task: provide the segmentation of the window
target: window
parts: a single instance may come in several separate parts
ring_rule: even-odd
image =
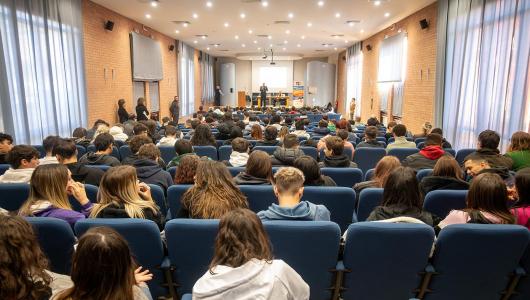
[[[392,115],[401,117],[402,113],[403,93],[407,61],[407,38],[406,33],[402,32],[394,36],[386,38],[382,43],[379,53],[378,82],[378,87],[380,102],[380,110],[386,112],[388,105],[388,101],[392,93],[394,95],[392,105]]]

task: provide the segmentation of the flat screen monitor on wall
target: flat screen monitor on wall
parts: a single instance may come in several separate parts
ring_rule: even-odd
[[[260,86],[264,83],[267,85],[269,93],[278,93],[276,92],[292,93],[293,87],[293,61],[276,61],[274,65],[270,65],[270,60],[265,61],[252,61],[252,93],[260,93]]]
[[[163,79],[162,55],[160,43],[157,41],[133,32],[130,33],[131,43],[132,71],[134,81],[159,81]]]

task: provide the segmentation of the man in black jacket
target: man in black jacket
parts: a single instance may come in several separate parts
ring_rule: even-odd
[[[503,167],[508,169],[512,169],[513,162],[510,157],[502,156],[498,148],[500,141],[500,136],[495,131],[489,130],[485,130],[479,134],[478,141],[478,150],[472,153],[465,157],[464,163],[468,160],[472,158],[476,160],[479,158],[486,160],[492,168],[496,168]]]
[[[272,165],[279,165],[292,166],[295,160],[300,157],[304,155],[304,153],[299,147],[298,137],[293,134],[287,134],[284,138],[282,147],[278,147],[271,158]]]
[[[96,152],[90,152],[82,156],[78,162],[89,165],[107,165],[112,167],[121,165],[120,161],[116,158],[112,156],[114,139],[113,136],[108,133],[103,133],[98,135],[94,141],[94,144],[96,148]]]
[[[416,171],[423,169],[433,169],[437,162],[440,157],[449,155],[442,148],[442,144],[443,138],[438,134],[432,133],[427,135],[425,142],[425,147],[417,153],[408,156],[402,163],[403,166],[412,168]]]
[[[133,166],[136,168],[138,179],[142,182],[149,184],[154,184],[159,186],[165,191],[173,184],[173,180],[169,172],[163,170],[163,168],[157,163],[160,158],[160,151],[153,143],[149,143],[141,146],[138,152],[138,159],[133,162]]]
[[[356,168],[357,164],[351,161],[347,155],[343,154],[344,148],[344,142],[340,137],[332,136],[327,138],[326,139],[326,146],[324,150],[325,157],[323,161],[319,163],[319,167],[349,168],[348,167]]]
[[[170,114],[174,122],[178,123],[179,119],[180,108],[179,105],[179,98],[178,96],[174,96],[174,100],[172,102],[170,106]]]
[[[57,159],[60,163],[64,165],[70,170],[72,179],[77,182],[99,186],[100,181],[104,174],[102,170],[95,168],[87,167],[77,161],[77,148],[74,142],[70,140],[61,139],[55,147],[54,146],[53,154],[56,155]]]

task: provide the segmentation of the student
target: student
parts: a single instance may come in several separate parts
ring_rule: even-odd
[[[325,120],[323,119],[318,122],[318,127],[313,129],[313,133],[317,135],[326,135],[330,133],[330,129],[328,129],[328,122]]]
[[[427,135],[425,142],[425,147],[417,153],[408,156],[402,161],[402,165],[408,167],[412,168],[417,171],[423,169],[433,169],[439,159],[444,156],[450,156],[442,148],[442,141],[443,139],[441,135],[431,133]]]
[[[146,122],[149,118],[149,112],[146,107],[145,103],[145,99],[143,97],[139,97],[137,101],[136,112],[138,122],[139,121],[145,120]]]
[[[7,162],[10,164],[10,168],[2,175],[0,177],[0,183],[29,183],[32,175],[35,169],[39,164],[39,152],[34,148],[30,146],[26,145],[17,145],[12,147],[8,154],[6,158]]]
[[[286,135],[289,134],[289,130],[287,126],[282,126],[279,131],[278,134],[277,140],[278,140],[280,144],[284,142],[283,141]]]
[[[440,128],[435,128],[431,130],[431,133],[435,133],[441,135],[443,139],[442,146],[443,149],[452,149],[452,145],[443,137],[443,130]]]
[[[182,195],[181,200],[181,207],[176,217],[181,218],[210,219],[217,219],[223,216],[227,212],[239,208],[248,208],[248,203],[246,197],[235,185],[227,168],[223,163],[209,160],[201,160],[197,168],[195,179],[195,184]]]
[[[125,123],[129,118],[129,114],[125,108],[125,100],[123,99],[119,99],[118,102],[118,107],[119,107],[117,112],[118,112],[119,123]]]
[[[420,188],[423,194],[424,195],[435,190],[469,190],[469,183],[463,180],[463,173],[457,161],[452,157],[448,156],[444,156],[439,159],[434,168],[432,175],[423,178],[420,184]]]
[[[273,114],[271,117],[269,125],[270,126],[276,127],[277,130],[280,131],[282,126],[281,125],[282,120],[281,116],[277,114]]]
[[[469,180],[473,180],[476,177],[481,174],[488,173],[493,173],[499,175],[503,180],[507,186],[512,187],[514,183],[515,179],[514,177],[506,167],[492,167],[486,159],[479,156],[472,156],[465,161],[464,167],[468,176],[469,176]]]
[[[330,137],[325,140],[326,145],[324,151],[325,156],[323,161],[319,163],[319,167],[331,167],[340,168],[349,167],[356,168],[357,164],[351,161],[350,157],[344,154],[343,153],[344,149],[344,145],[343,140],[339,137]]]
[[[138,136],[134,136],[129,142],[129,146],[132,153],[132,154],[122,159],[122,165],[134,165],[135,162],[140,159],[138,153],[140,149],[140,147],[146,144],[151,144],[153,143],[151,138],[146,135],[140,135]],[[162,169],[166,169],[166,164],[164,160],[160,157],[157,162]]]
[[[96,133],[96,132],[100,125],[104,125],[108,127],[109,125],[110,124],[101,119],[99,119],[95,121],[92,128],[88,130],[86,135],[86,139],[91,140],[93,139]]]
[[[503,168],[511,169],[513,164],[513,160],[509,157],[501,155],[498,149],[500,138],[497,132],[490,130],[485,130],[479,134],[478,139],[477,147],[478,149],[474,152],[465,157],[464,163],[468,160],[472,158],[476,159],[481,158],[487,161],[492,168],[505,167]]]
[[[530,133],[519,131],[513,134],[510,140],[511,142],[508,151],[505,156],[512,158],[513,163],[512,170],[518,171],[524,168],[530,167]]]
[[[142,271],[142,268],[137,266],[133,259],[127,241],[113,229],[106,227],[96,227],[90,229],[80,238],[72,258],[72,264],[71,279],[74,285],[62,291],[53,300],[109,299],[146,300],[152,298],[145,283],[152,279],[152,274],[147,270]]]
[[[338,186],[333,179],[327,176],[321,174],[321,171],[318,165],[318,163],[314,158],[305,155],[300,157],[295,160],[293,166],[301,171],[304,175],[305,179],[304,186]]]
[[[423,211],[423,200],[419,189],[415,171],[407,167],[399,167],[390,173],[384,186],[383,199],[382,204],[376,207],[369,216],[366,221],[373,221],[390,219],[398,217],[408,217],[417,219],[430,226],[435,226],[441,221],[438,217],[426,211]]]
[[[398,124],[394,121],[390,121],[392,122],[388,122],[387,126],[387,130],[385,134],[385,137],[387,140],[393,137],[393,128]]]
[[[91,144],[91,140],[86,138],[87,134],[87,130],[86,129],[82,127],[79,127],[75,129],[72,134],[73,139],[76,145],[78,145],[82,146],[86,148],[87,147]]]
[[[161,154],[159,150],[154,144],[150,143],[141,146],[138,152],[138,159],[133,164],[133,166],[136,170],[137,175],[139,180],[147,184],[152,184],[160,186],[165,192],[173,183],[173,179],[169,172],[165,171],[160,165],[158,161],[159,161]]]
[[[57,158],[53,155],[53,149],[58,142],[60,141],[60,137],[58,136],[48,136],[43,140],[42,144],[44,149],[46,153],[44,158],[39,159],[39,165],[54,164],[58,164]]]
[[[6,164],[8,163],[6,158],[7,154],[13,147],[13,139],[10,135],[2,133],[0,133],[0,164]]]
[[[515,185],[518,196],[518,201],[512,206],[511,213],[516,217],[516,224],[524,226],[530,229],[530,168],[525,168],[520,170],[516,173],[515,180]]]
[[[175,172],[174,183],[177,184],[192,184],[194,183],[197,167],[200,160],[197,155],[191,154],[192,155],[187,155],[182,158],[178,167]]]
[[[63,139],[55,146],[54,151],[54,155],[56,155],[59,162],[64,165],[70,170],[72,179],[77,182],[98,186],[101,179],[104,173],[102,170],[96,168],[88,167],[81,163],[77,162],[77,148],[73,142],[69,140]]]
[[[114,139],[112,135],[108,133],[104,133],[97,136],[94,141],[94,145],[96,149],[96,152],[89,152],[81,157],[79,160],[80,163],[87,165],[107,165],[112,167],[122,165],[118,159],[111,155],[113,151],[113,147]]]
[[[128,135],[124,133],[124,129],[123,125],[119,124],[117,124],[110,128],[109,133],[114,139],[114,140],[118,141],[125,142],[129,139]]]
[[[300,119],[301,120],[296,121],[295,124],[295,131],[291,132],[294,134],[298,137],[303,137],[307,139],[311,138],[310,137],[310,135],[306,132],[304,124],[304,121]]]
[[[471,184],[466,200],[466,204],[467,208],[463,210],[452,210],[447,217],[439,223],[439,227],[443,229],[446,225],[472,223],[487,224],[515,224],[516,220],[514,216],[510,213],[507,206],[508,198],[508,194],[506,186],[501,177],[496,174],[487,173],[478,175]]]
[[[330,212],[324,205],[316,205],[307,201],[301,201],[304,189],[305,178],[303,174],[299,169],[292,167],[282,167],[274,174],[273,181],[273,186],[274,192],[278,200],[278,204],[274,203],[266,210],[257,213],[258,217],[263,221],[278,220],[298,220],[321,221],[330,221]]]
[[[250,131],[253,126],[256,125],[260,126],[260,127],[262,131],[266,128],[260,124],[260,122],[259,118],[254,115],[252,115],[249,117],[249,121],[245,128],[245,130]]]
[[[169,163],[167,167],[169,168],[172,167],[178,167],[180,163],[180,162],[185,156],[190,155],[194,155],[194,151],[190,141],[182,139],[177,141],[174,145],[174,147],[176,155]]]
[[[47,217],[52,217],[64,220],[70,224],[73,228],[76,222],[81,219],[85,219],[89,215],[93,205],[87,197],[84,185],[73,180],[70,175],[70,171],[63,165],[57,164],[52,164],[37,167],[31,178],[29,197],[22,206],[19,211],[19,215],[24,216]],[[73,210],[68,199],[68,195],[72,195],[81,206],[81,212]]]
[[[148,136],[148,128],[145,124],[139,123],[137,123],[133,128],[134,137],[135,136]]]
[[[230,133],[229,139],[224,141],[223,145],[232,145],[232,141],[237,138],[243,138],[243,133],[240,127],[236,126],[233,126]]]
[[[138,182],[138,178],[136,174],[136,170],[130,166],[121,166],[110,168],[105,174],[102,179],[98,194],[98,203],[94,204],[90,217],[95,218],[136,218],[152,220],[156,223],[161,231],[164,229],[163,218],[157,206],[152,198],[150,188],[146,183]]]
[[[374,175],[372,179],[368,181],[361,182],[354,185],[353,188],[355,191],[358,200],[361,191],[367,188],[383,188],[385,185],[387,180],[390,173],[396,169],[401,166],[401,164],[398,158],[394,156],[384,156],[377,164],[374,170]]]
[[[273,259],[272,251],[269,239],[262,224],[253,212],[247,209],[236,209],[224,215],[219,222],[219,229],[215,243],[214,255],[208,270],[195,284],[193,288],[193,299],[201,300],[242,299],[294,299],[305,300],[309,299],[309,287],[300,276],[287,264],[282,260]]]
[[[267,126],[265,129],[264,135],[264,139],[261,141],[256,142],[256,146],[277,146],[279,143],[278,139],[277,141],[278,132],[277,128],[273,126]]]
[[[217,146],[215,138],[214,138],[208,125],[203,124],[199,124],[196,128],[194,133],[191,139],[191,144],[194,146],[211,146],[215,147]]]
[[[277,148],[273,154],[271,160],[273,165],[292,165],[297,158],[303,156],[304,152],[299,148],[299,144],[298,139],[294,134],[287,134],[284,139],[282,146]]]
[[[386,148],[387,152],[392,149],[397,148],[417,148],[416,143],[411,141],[408,141],[406,138],[407,130],[406,126],[401,124],[397,124],[397,125],[393,127],[392,132],[395,140],[394,142],[389,144]]]
[[[157,142],[157,146],[174,146],[177,140],[177,131],[175,127],[170,125],[166,125],[168,126],[165,126],[165,137],[162,137],[158,143]]]
[[[422,127],[422,133],[414,135],[413,137],[414,139],[426,137],[431,133],[432,128],[432,124],[429,122],[425,122]]]
[[[357,146],[357,148],[383,148],[385,147],[383,143],[380,143],[377,139],[378,129],[374,126],[367,126],[364,133],[365,138],[363,142],[360,142]]]
[[[246,165],[249,158],[249,142],[245,139],[240,137],[234,139],[231,144],[232,146],[232,151],[229,160],[225,162],[227,166],[236,167],[242,167]]]
[[[157,127],[158,127],[157,121],[151,119],[146,121],[145,120],[145,124],[148,129],[148,135],[152,140],[155,145],[162,137],[157,131]]]
[[[110,129],[108,125],[103,124],[98,126],[94,134],[92,141],[93,142],[98,135],[105,133],[109,133],[110,131]]]
[[[259,141],[263,139],[263,131],[260,125],[258,124],[253,124],[250,131],[250,136],[252,140]]]
[[[257,150],[252,152],[249,157],[246,166],[245,171],[238,174],[233,180],[236,185],[266,185],[270,184],[272,177],[272,165],[270,157],[266,152]]]
[[[187,137],[191,137],[193,136],[198,125],[202,124],[201,123],[197,118],[192,118],[190,122],[191,130],[190,130],[184,135]]]

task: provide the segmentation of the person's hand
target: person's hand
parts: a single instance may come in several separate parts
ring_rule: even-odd
[[[139,284],[152,280],[153,275],[147,269],[143,271],[141,266],[136,269],[135,269],[134,273],[136,284]]]
[[[518,199],[518,194],[516,189],[515,186],[512,186],[507,188],[508,196],[509,200],[512,201],[517,201]]]
[[[67,192],[68,194],[73,196],[81,205],[86,205],[89,201],[88,197],[87,197],[85,188],[84,184],[77,182],[73,181],[75,180],[70,179],[67,186]]]
[[[151,198],[151,196],[150,187],[146,184],[142,182],[141,181],[138,185],[139,189],[138,188],[138,193],[143,200],[150,200]]]

